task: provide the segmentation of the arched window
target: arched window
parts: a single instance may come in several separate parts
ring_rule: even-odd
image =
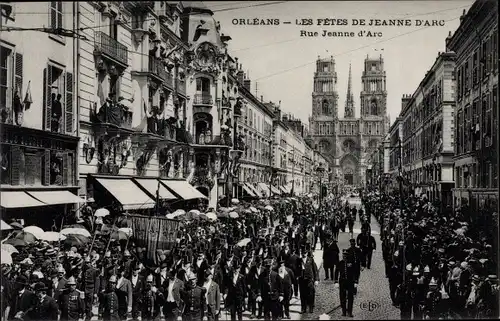
[[[197,92],[210,93],[210,81],[208,78],[200,77],[196,79],[196,90]]]
[[[326,115],[329,114],[329,104],[327,100],[324,100],[322,104],[322,114]]]

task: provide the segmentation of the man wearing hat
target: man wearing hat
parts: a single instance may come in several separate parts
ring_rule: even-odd
[[[253,319],[256,317],[260,320],[262,318],[263,306],[262,302],[256,302],[257,295],[260,291],[260,282],[259,284],[260,275],[265,271],[263,266],[261,257],[257,256],[255,259],[255,263],[252,267],[246,279],[246,284],[248,288],[248,304],[251,314],[250,318]]]
[[[356,242],[355,239],[352,238],[348,241],[350,241],[350,246],[347,250],[349,259],[352,260],[353,263],[361,267],[364,265],[361,265],[363,256],[361,250],[356,246]]]
[[[121,319],[119,314],[119,310],[118,297],[115,292],[117,281],[116,275],[111,275],[106,285],[106,289],[101,298],[100,303],[102,306],[102,319],[105,321],[120,321]]]
[[[206,305],[207,309],[206,313],[208,321],[218,321],[220,313],[220,303],[221,296],[219,287],[217,283],[213,281],[213,275],[210,268],[205,273],[205,281],[203,287],[206,291]]]
[[[272,320],[276,320],[280,315],[280,310],[281,304],[284,298],[283,292],[283,288],[279,274],[272,270],[272,265],[273,261],[270,259],[264,260],[264,272],[260,275],[259,282],[259,286],[257,294],[257,302],[263,302],[264,312],[264,318],[268,320],[271,315]]]
[[[74,320],[78,320],[84,317],[84,292],[81,292],[76,289],[76,281],[74,277],[70,277],[67,282],[68,288],[63,291],[60,296],[60,304],[61,316],[60,320],[66,320],[64,321]]]
[[[436,319],[436,320],[440,318],[442,314],[442,295],[439,289],[438,284],[435,278],[432,278],[429,284],[429,291],[426,296],[424,313],[426,319],[432,319],[432,320]]]
[[[62,265],[59,265],[57,269],[57,277],[56,282],[54,286],[54,290],[53,297],[59,304],[59,297],[62,292],[66,287],[67,280],[65,276],[66,272]]]
[[[236,316],[241,321],[244,308],[245,299],[247,294],[245,280],[244,276],[240,272],[241,265],[236,261],[234,261],[232,270],[228,274],[228,276],[226,280],[226,284],[224,296],[224,303],[225,308],[229,310],[231,315],[231,320],[236,320]]]
[[[348,250],[344,249],[342,253],[343,259],[339,263],[335,272],[335,284],[339,289],[340,300],[342,309],[342,315],[345,316],[347,312],[350,317],[354,317],[352,313],[354,296],[358,284],[360,273],[360,266],[355,263],[354,259],[350,257],[350,253]]]
[[[188,275],[188,282],[183,292],[181,292],[181,297],[185,304],[183,314],[182,312],[183,320],[190,321],[202,320],[204,316],[206,309],[206,289],[198,286],[196,276],[192,271]]]
[[[325,272],[325,280],[334,279],[334,270],[339,261],[339,253],[340,251],[338,247],[337,242],[330,234],[328,234],[325,241],[324,245],[323,258],[323,265]]]
[[[47,288],[45,284],[40,282],[34,286],[34,290],[37,297],[39,301],[31,308],[34,308],[33,312],[33,320],[57,320],[59,311],[58,306],[55,300],[51,297],[47,295]]]
[[[91,261],[90,256],[86,256],[82,276],[82,289],[85,295],[84,304],[85,319],[90,320],[92,316],[92,310],[93,304],[96,299],[99,292],[98,281],[100,271],[96,267],[96,263]]]
[[[281,312],[280,317],[290,319],[289,309],[290,305],[290,301],[292,297],[293,293],[293,286],[295,277],[293,271],[289,268],[285,266],[285,261],[281,260],[279,263],[280,265],[278,269],[278,274],[281,280],[283,291],[283,297],[282,306],[283,308]]]
[[[122,265],[117,267],[118,277],[116,287],[116,294],[118,298],[119,310],[119,315],[122,320],[126,320],[127,316],[132,310],[132,286],[129,280],[125,276],[125,271]]]
[[[145,287],[145,281],[143,277],[140,273],[141,270],[139,264],[136,262],[130,266],[131,272],[130,280],[132,287],[132,308],[131,315],[133,320],[137,320],[140,315],[143,292]]]
[[[138,298],[140,302],[136,302],[137,305],[141,305],[136,307],[136,311],[134,311],[134,305],[132,308],[132,319],[136,321],[140,315],[143,320],[148,321],[152,321],[155,317],[159,316],[155,311],[158,306],[157,298],[158,294],[158,290],[153,284],[153,276],[149,274],[146,278],[144,286],[141,287],[142,292],[140,293]]]
[[[25,315],[29,317],[32,313],[31,311],[33,306],[35,306],[37,302],[37,298],[33,292],[29,291],[28,286],[28,279],[23,275],[19,275],[15,280],[12,290],[13,292],[6,308],[5,314],[8,316],[8,320],[12,320],[18,315]]]
[[[181,298],[181,294],[184,290],[184,282],[177,278],[176,277],[176,272],[172,270],[167,271],[167,276],[168,280],[163,284],[165,285],[159,288],[158,301],[162,307],[162,311],[164,316],[167,321],[173,321],[177,320],[178,315],[182,314],[183,304]]]
[[[317,266],[313,259],[311,251],[303,251],[299,263],[299,274],[295,276],[298,278],[299,287],[301,303],[301,309],[302,313],[306,313],[308,307],[309,309],[309,313],[313,313],[315,300],[315,287],[319,281],[319,275]]]

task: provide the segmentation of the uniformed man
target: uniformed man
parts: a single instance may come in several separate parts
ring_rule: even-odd
[[[363,233],[358,235],[357,240],[357,244],[361,251],[361,266],[365,267],[370,270],[371,264],[373,251],[376,250],[376,243],[375,239],[371,234],[370,230],[365,230],[367,231],[363,231]]]
[[[146,279],[146,283],[143,289],[141,296],[141,316],[142,320],[151,321],[153,320],[155,313],[155,307],[157,306],[156,302],[157,294],[157,288],[153,284],[153,275],[148,275]]]
[[[76,281],[74,277],[70,277],[67,282],[67,286],[69,287],[62,292],[60,298],[60,312],[61,310],[60,320],[78,320],[84,316],[84,297],[85,293],[77,290],[76,287]]]
[[[426,296],[425,305],[425,319],[439,319],[441,316],[441,310],[440,308],[442,300],[442,295],[438,288],[438,284],[434,278],[432,278],[429,284],[429,291]]]
[[[348,257],[352,260],[354,264],[358,265],[361,267],[365,267],[361,264],[363,263],[362,254],[361,250],[356,246],[356,242],[354,238],[351,238],[350,241],[350,247],[347,249],[348,253]]]
[[[188,275],[188,283],[185,289],[181,294],[183,300],[185,304],[184,310],[182,314],[182,320],[187,321],[202,320],[204,316],[204,312],[206,309],[206,301],[205,296],[206,292],[205,288],[197,286],[197,279],[195,274],[191,272]]]
[[[95,263],[90,260],[90,256],[85,257],[85,263],[83,271],[82,286],[81,290],[84,292],[85,299],[84,300],[84,304],[85,320],[90,320],[92,317],[92,311],[93,303],[97,300],[97,296],[99,292],[99,283],[98,285],[99,270],[96,268]]]
[[[342,313],[343,317],[348,313],[349,317],[353,317],[352,313],[354,296],[357,289],[360,273],[360,266],[355,263],[354,259],[350,257],[350,253],[348,250],[344,249],[342,254],[343,258],[339,263],[335,272],[335,286],[339,288],[339,294],[341,303]]]
[[[258,294],[257,301],[262,301],[264,306],[264,317],[267,321],[271,316],[272,320],[277,320],[280,315],[280,305],[284,298],[283,291],[282,283],[279,277],[278,273],[272,270],[272,259],[268,259],[264,261],[265,268],[264,273],[261,274],[259,281],[260,286],[260,290]]]
[[[104,321],[120,321],[118,299],[118,297],[115,292],[116,285],[117,281],[117,277],[114,275],[112,275],[107,282],[107,286],[105,291],[102,295],[102,317]]]

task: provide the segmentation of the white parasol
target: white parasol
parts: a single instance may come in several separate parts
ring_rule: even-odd
[[[13,227],[9,225],[9,224],[2,220],[0,220],[0,230],[4,231],[5,230],[12,230],[13,228]]]
[[[275,209],[270,205],[266,205],[268,206],[265,206],[265,210],[272,211]]]
[[[251,239],[249,238],[245,238],[241,240],[236,244],[236,245],[240,247],[245,247],[247,244],[251,242]]]
[[[230,212],[229,215],[230,218],[237,218],[239,217],[238,213],[237,213],[233,211],[234,212]]]
[[[91,235],[86,229],[80,228],[66,228],[60,231],[62,232],[59,233],[66,235],[81,235],[90,238],[91,236]]]
[[[170,214],[166,214],[166,218],[169,219],[174,219],[176,217],[174,213],[168,213]]]
[[[251,206],[249,209],[254,213],[258,213],[258,211],[255,207]]]
[[[51,242],[64,241],[66,238],[66,236],[58,232],[46,231],[48,232],[44,232],[39,238],[41,240],[48,241],[46,242]]]
[[[174,218],[175,217],[186,214],[186,211],[182,209],[179,209],[177,210],[173,213],[171,214],[174,214]]]
[[[189,211],[189,213],[193,213],[197,215],[199,215],[202,213],[200,211],[196,209],[193,209]]]
[[[2,252],[6,252],[11,254],[14,253],[18,253],[18,251],[13,245],[9,244],[1,244],[1,250]]]
[[[212,221],[216,221],[217,219],[217,215],[215,213],[211,212],[207,213],[206,214],[207,218]]]
[[[0,253],[0,262],[1,264],[5,264],[9,265],[13,263],[11,255],[12,254],[2,249]]]
[[[128,236],[128,237],[132,236],[133,233],[132,228],[126,227],[122,227],[124,228],[119,228],[118,231],[122,232]]]
[[[238,205],[240,202],[238,199],[234,198],[231,200],[231,204],[236,205]]]
[[[109,215],[110,213],[108,209],[102,208],[100,208],[96,210],[94,214],[95,217],[104,217]]]
[[[38,239],[40,239],[41,236],[43,236],[44,232],[40,227],[34,226],[29,226],[24,228],[23,227],[23,231],[27,233],[29,233],[36,237]]]

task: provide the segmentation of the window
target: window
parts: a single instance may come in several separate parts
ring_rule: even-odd
[[[468,94],[469,86],[470,85],[469,80],[469,60],[467,60],[464,65],[464,90],[464,94]]]
[[[12,73],[13,69],[12,64],[12,55],[13,51],[8,48],[2,46],[0,49],[0,105],[2,121],[3,122],[11,121],[12,115]]]
[[[51,28],[63,28],[63,14],[62,10],[63,2],[61,1],[51,1],[50,10],[50,22]]]
[[[64,125],[65,117],[65,105],[66,87],[64,81],[64,71],[60,68],[56,67],[52,65],[48,65],[44,72],[44,89],[45,87],[44,96],[44,112],[45,130],[50,130],[48,131],[63,133],[65,129]]]
[[[111,16],[109,25],[110,29],[110,33],[109,34],[112,39],[118,40],[118,24],[115,18]]]
[[[210,91],[210,80],[206,78],[201,77],[196,79],[196,91],[198,92],[209,93]]]
[[[472,61],[473,75],[473,85],[476,85],[478,81],[478,72],[479,56],[477,51],[475,51],[473,55]]]

